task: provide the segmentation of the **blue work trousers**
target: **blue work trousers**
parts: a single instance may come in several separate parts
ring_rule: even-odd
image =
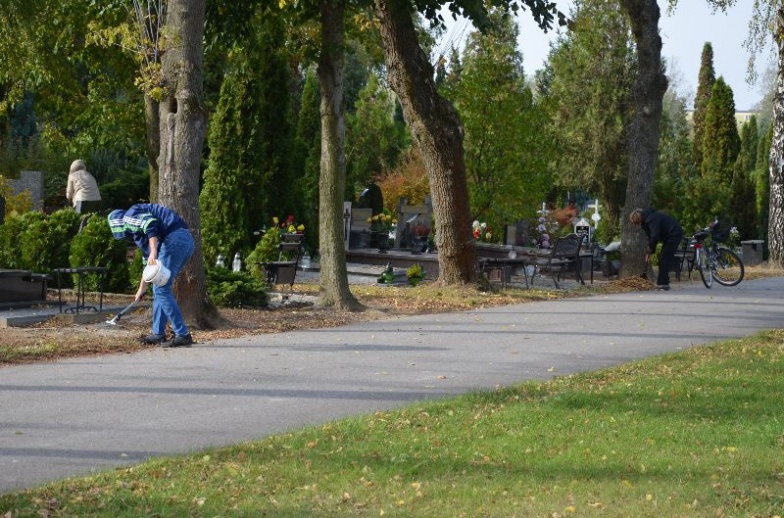
[[[154,335],[164,336],[167,322],[171,322],[173,332],[178,336],[184,336],[189,333],[180,309],[172,292],[171,288],[175,279],[190,258],[194,250],[194,242],[190,230],[186,229],[179,229],[167,235],[165,239],[159,244],[158,260],[171,271],[171,275],[167,283],[163,286],[153,285],[153,318],[152,331]]]

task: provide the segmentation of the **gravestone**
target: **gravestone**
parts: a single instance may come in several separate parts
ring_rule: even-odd
[[[44,184],[44,177],[43,172],[37,171],[21,171],[19,179],[12,179],[8,181],[14,195],[19,194],[25,191],[29,191],[31,195],[33,210],[41,210],[43,206]]]
[[[408,205],[405,196],[399,199],[397,211],[397,223],[395,242],[395,248],[408,248],[413,245],[414,237],[412,231],[413,227],[421,224],[429,227],[432,223],[432,202],[430,196],[427,196],[423,205]]]
[[[371,209],[373,215],[379,214],[383,212],[384,203],[383,202],[383,195],[381,189],[377,184],[370,182],[363,191],[360,196],[358,206],[360,208],[367,208]]]
[[[528,222],[525,220],[520,220],[515,223],[506,225],[504,239],[503,243],[506,245],[526,247],[524,246],[530,246]]]
[[[351,202],[344,202],[344,230],[345,250],[370,247],[370,224],[367,220],[372,216],[372,209],[352,207]]]

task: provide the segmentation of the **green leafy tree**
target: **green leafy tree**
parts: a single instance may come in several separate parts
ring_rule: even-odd
[[[436,231],[436,244],[439,251],[439,281],[447,285],[473,282],[476,278],[475,260],[476,252],[471,233],[471,222],[460,119],[452,105],[437,92],[434,76],[434,69],[420,44],[413,18],[413,5],[406,0],[374,0],[378,19],[390,84],[397,95],[414,142],[420,147],[431,185]],[[523,0],[520,5],[512,2],[498,2],[503,8],[516,11],[524,4],[542,28],[549,29],[557,15],[563,25],[566,19],[553,4],[539,0]],[[488,4],[469,2],[455,2],[447,5],[453,14],[468,16],[481,31],[488,27]],[[439,23],[440,1],[416,3],[416,8],[435,24]]]
[[[553,131],[559,135],[561,146],[557,166],[561,185],[571,189],[597,193],[608,213],[602,224],[616,229],[625,197],[629,167],[628,133],[634,110],[632,90],[636,72],[635,46],[628,17],[624,12],[606,8],[618,2],[577,1],[575,5],[573,28],[558,44],[550,56],[552,75],[548,91],[553,103]]]
[[[356,194],[372,179],[380,174],[382,170],[394,167],[405,145],[405,130],[394,120],[395,104],[391,91],[382,85],[376,73],[371,73],[366,86],[359,93],[354,113],[347,115],[346,155],[347,169],[347,199],[356,199]]]
[[[16,151],[5,142],[22,135],[28,161],[36,161],[35,170],[46,171],[46,195],[51,196],[65,185],[69,163],[76,157],[87,158],[95,149],[107,149],[129,157],[135,162],[144,154],[137,145],[144,137],[144,121],[141,102],[142,95],[134,84],[136,62],[120,45],[99,44],[107,27],[127,26],[129,4],[115,1],[79,3],[56,0],[6,0],[0,8],[4,15],[0,19],[0,141],[0,160],[8,160],[7,153]]]
[[[695,175],[695,167],[693,159],[693,148],[690,135],[691,131],[691,126],[687,118],[687,99],[675,89],[671,80],[671,85],[664,97],[659,150],[652,205],[657,208],[666,211],[680,221],[684,220],[683,204],[686,182]]]
[[[534,104],[532,92],[525,84],[522,55],[517,47],[519,29],[512,19],[497,12],[494,16],[495,25],[493,30],[484,35],[476,31],[469,36],[462,59],[461,74],[446,76],[442,87],[459,112],[465,132],[465,157],[472,220],[481,220],[499,229],[506,223],[525,217],[533,217],[537,202],[543,199],[552,182],[547,157],[554,155],[553,143],[544,129],[547,118],[542,108]]]
[[[700,170],[702,162],[702,151],[705,122],[708,104],[710,100],[712,90],[716,79],[713,64],[713,51],[711,43],[706,42],[703,47],[699,72],[697,91],[694,104],[693,121],[693,132],[694,136],[693,140],[694,160],[698,171]]]

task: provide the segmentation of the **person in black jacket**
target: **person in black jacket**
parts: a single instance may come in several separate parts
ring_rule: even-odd
[[[659,257],[659,267],[657,281],[657,288],[663,290],[669,290],[669,274],[675,265],[675,254],[683,239],[683,231],[678,221],[669,215],[651,208],[645,209],[636,209],[631,212],[630,217],[631,224],[642,226],[648,240],[646,263],[650,255],[654,253],[658,243],[662,243],[662,248]]]

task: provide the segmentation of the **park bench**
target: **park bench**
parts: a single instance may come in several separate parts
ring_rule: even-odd
[[[539,270],[547,270],[551,275],[556,288],[560,288],[559,282],[567,272],[574,272],[578,281],[584,285],[585,283],[582,277],[581,269],[581,259],[580,252],[583,242],[582,236],[573,233],[563,237],[558,238],[549,256],[543,258],[537,261],[535,265]],[[533,286],[533,278],[531,283]]]

